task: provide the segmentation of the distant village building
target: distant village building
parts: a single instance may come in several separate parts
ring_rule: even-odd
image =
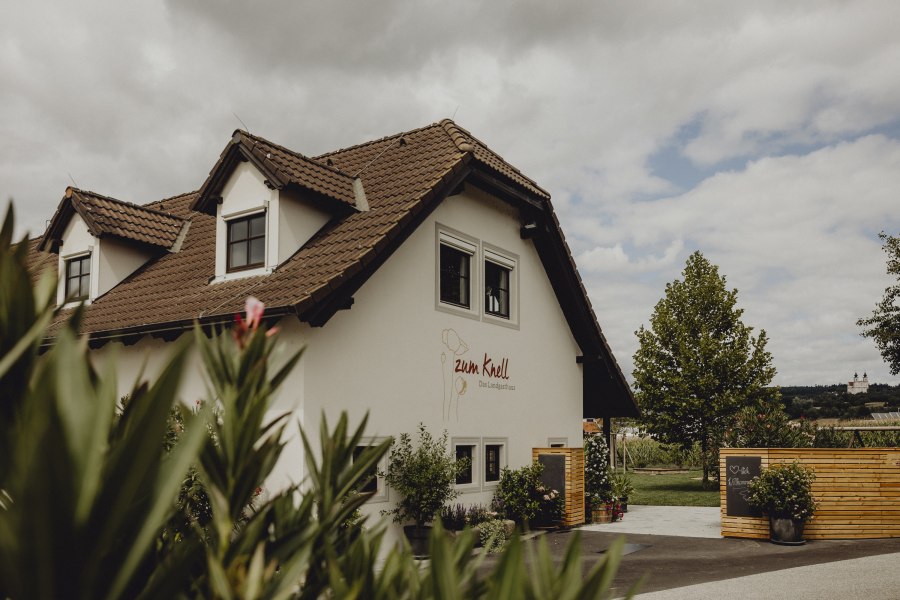
[[[868,393],[869,383],[867,377],[867,373],[864,372],[862,380],[859,380],[858,373],[854,373],[853,381],[848,382],[847,389],[847,394],[853,394]]]

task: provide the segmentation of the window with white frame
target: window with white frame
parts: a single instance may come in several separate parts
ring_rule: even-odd
[[[451,443],[452,449],[457,461],[465,461],[466,465],[458,474],[455,483],[457,487],[460,491],[480,491],[479,466],[479,452],[480,438],[452,438]]]
[[[486,320],[497,319],[503,322],[515,322],[517,318],[516,293],[517,257],[487,244],[483,244],[483,292],[484,296],[483,309]]]
[[[476,291],[477,287],[478,241],[460,233],[447,229],[439,228],[437,237],[438,241],[437,256],[437,306],[442,310],[477,318],[479,310]]]
[[[86,300],[90,297],[91,259],[91,253],[82,255],[65,260],[65,284],[64,297],[66,302]]]
[[[564,437],[552,437],[548,439],[548,447],[553,448],[563,448],[567,447],[568,443],[568,438]]]
[[[266,226],[266,215],[264,211],[247,216],[226,221],[227,233],[226,258],[227,262],[227,272],[232,272],[265,266]]]
[[[372,502],[384,502],[388,500],[386,484],[380,473],[384,473],[387,468],[387,454],[385,454],[377,463],[368,469],[364,479],[365,483],[357,490],[362,493],[371,493],[372,497],[367,501]],[[362,455],[367,450],[372,446],[377,444],[387,438],[373,438],[365,444],[361,444],[355,447],[352,453],[353,461],[356,462]]]
[[[507,466],[507,438],[483,438],[483,445],[484,467],[484,481],[486,486],[496,485],[499,480],[502,469]]]

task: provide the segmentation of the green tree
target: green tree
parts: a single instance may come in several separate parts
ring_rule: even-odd
[[[643,326],[636,332],[640,347],[634,356],[635,368],[633,373],[644,425],[650,434],[661,442],[677,444],[687,449],[699,441],[704,463],[703,486],[709,487],[710,456],[735,413],[750,402],[763,398],[775,372],[770,353],[765,350],[767,339],[764,329],[754,339],[752,329],[741,322],[742,309],[737,308],[737,290],[727,290],[725,277],[719,275],[718,269],[697,250],[688,259],[681,279],[666,285],[665,296],[656,304],[647,329]]]
[[[879,236],[884,243],[883,249],[887,256],[887,274],[896,277],[897,282],[886,288],[882,299],[876,306],[871,317],[857,320],[857,325],[864,328],[862,335],[873,339],[887,364],[894,375],[900,374],[900,236],[889,236],[883,232]]]

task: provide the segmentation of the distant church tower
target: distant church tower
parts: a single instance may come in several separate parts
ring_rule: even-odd
[[[868,393],[869,384],[866,372],[865,371],[862,380],[859,380],[858,373],[854,373],[853,381],[848,382],[847,389],[847,393],[852,394]]]

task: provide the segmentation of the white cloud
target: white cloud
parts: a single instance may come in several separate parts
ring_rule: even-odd
[[[749,320],[768,329],[782,374],[793,382],[849,368],[867,346],[873,364],[878,356],[845,320],[868,312],[884,285],[883,260],[872,234],[884,227],[896,229],[897,141],[887,135],[858,137],[900,123],[900,42],[894,28],[900,8],[895,2],[735,3],[707,0],[687,3],[503,2],[356,3],[197,1],[163,3],[143,0],[112,5],[102,1],[19,4],[0,24],[0,195],[16,197],[21,226],[40,232],[72,177],[83,187],[141,203],[199,187],[237,123],[234,112],[254,131],[309,155],[432,122],[457,112],[457,120],[550,191],[612,344],[623,364],[631,359],[634,331],[693,248],[703,249],[741,291]],[[683,177],[668,178],[653,170],[663,147],[683,158]],[[823,348],[812,365],[805,348]]]

